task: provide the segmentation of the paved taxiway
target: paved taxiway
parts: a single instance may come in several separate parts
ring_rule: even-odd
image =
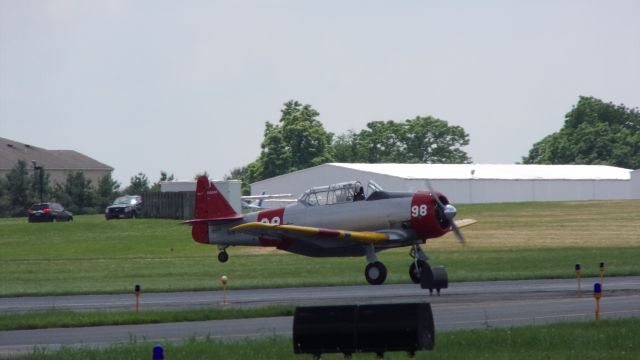
[[[571,320],[593,319],[595,304],[590,291],[596,279],[582,279],[583,297],[576,296],[576,279],[454,283],[440,296],[429,296],[428,292],[413,285],[358,286],[285,289],[240,290],[228,292],[229,306],[260,306],[278,304],[294,304],[301,305],[318,304],[428,301],[432,303],[437,331],[526,325]],[[94,327],[70,329],[49,329],[0,332],[0,354],[32,350],[34,345],[56,348],[62,345],[102,345],[139,340],[179,340],[188,337],[237,338],[271,335],[291,336],[292,317],[278,317],[274,318],[210,321],[161,324]],[[133,295],[0,298],[0,312],[13,312],[36,311],[54,308],[79,310],[94,309],[132,309]],[[640,277],[605,278],[605,290],[602,301],[602,318],[640,317]],[[141,308],[177,308],[219,305],[223,298],[221,292],[190,292],[184,293],[142,294]]]

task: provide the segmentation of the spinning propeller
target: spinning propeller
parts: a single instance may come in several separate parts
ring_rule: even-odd
[[[449,221],[452,230],[459,242],[464,245],[465,244],[465,240],[460,230],[455,223],[454,219],[457,213],[457,209],[453,205],[449,204],[444,205],[440,199],[437,195],[428,179],[426,179],[426,183],[429,190],[434,196],[436,201],[438,205],[443,211],[445,218]]]

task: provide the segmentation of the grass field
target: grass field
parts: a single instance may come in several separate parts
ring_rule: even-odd
[[[256,318],[261,317],[294,316],[294,306],[287,306],[281,305],[256,308],[241,309],[237,308],[212,308],[169,310],[146,310],[138,312],[130,311],[69,311],[52,309],[45,311],[18,313],[0,313],[0,331],[40,329],[45,328],[63,328],[114,325],[125,325],[178,322]]]
[[[431,351],[421,351],[416,354],[416,359],[472,359],[476,360],[513,359],[573,359],[577,360],[604,359],[618,360],[623,359],[636,360],[640,352],[640,341],[636,338],[640,331],[640,319],[625,319],[594,322],[561,323],[544,326],[534,326],[506,329],[494,329],[437,333],[435,350]],[[163,343],[165,359],[312,359],[310,355],[302,356],[293,354],[292,340],[281,337],[273,337],[265,339],[224,342],[209,339],[200,341],[192,339],[182,344]],[[155,343],[134,343],[96,350],[87,348],[79,349],[67,348],[54,352],[39,350],[30,355],[15,358],[34,360],[117,359],[151,359],[152,349]],[[385,353],[386,359],[408,359],[407,355],[401,352]],[[355,354],[354,359],[369,359],[376,358],[374,354]],[[343,359],[342,354],[323,355],[323,359]]]
[[[72,223],[28,224],[25,219],[0,219],[0,296],[129,292],[139,283],[144,291],[210,290],[220,288],[219,277],[224,274],[230,277],[230,288],[278,287],[325,285],[364,284],[365,258],[309,258],[268,249],[232,248],[230,262],[223,264],[217,263],[217,247],[198,244],[191,240],[189,227],[174,220],[143,219],[107,221],[100,215],[92,216],[78,216]],[[430,264],[446,264],[451,281],[541,278],[573,277],[574,263],[583,264],[583,276],[596,276],[598,261],[605,261],[607,276],[640,274],[640,201],[612,201],[604,202],[530,203],[458,206],[459,218],[475,218],[480,222],[464,230],[468,245],[461,247],[451,235],[429,241],[425,249],[430,257]],[[388,283],[408,283],[408,248],[380,252],[379,257],[389,268]]]

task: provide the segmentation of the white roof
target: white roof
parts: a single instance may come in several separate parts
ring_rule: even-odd
[[[512,164],[409,164],[387,163],[370,164],[362,163],[329,163],[328,165],[387,175],[407,179],[487,179],[528,180],[537,179],[544,180],[559,179],[582,180],[630,180],[631,170],[617,167],[601,165],[534,165]]]

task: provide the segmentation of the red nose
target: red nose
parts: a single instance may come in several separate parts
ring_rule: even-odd
[[[439,193],[435,193],[422,191],[418,191],[414,195],[411,202],[410,212],[411,220],[411,225],[419,238],[425,240],[429,238],[434,238],[439,237],[445,234],[449,231],[449,226],[442,227],[437,211],[437,203],[434,196],[438,196],[443,204],[448,204],[448,201],[445,196]]]

